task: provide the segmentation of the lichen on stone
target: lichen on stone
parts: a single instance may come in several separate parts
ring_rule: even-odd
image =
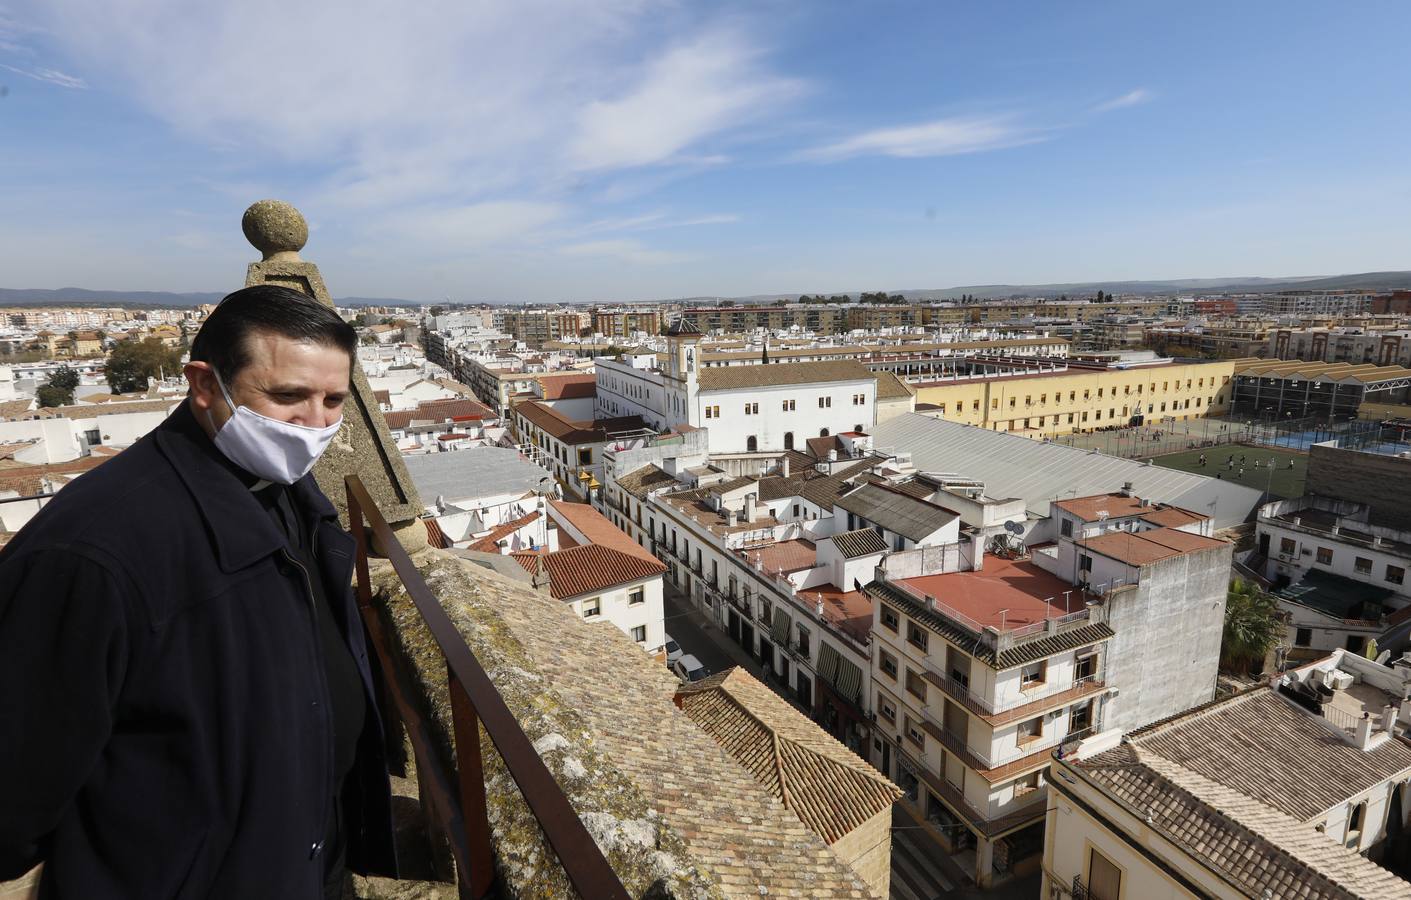
[[[629,893],[632,897],[712,899],[722,895],[717,883],[693,857],[682,835],[672,830],[634,783],[599,748],[583,717],[561,699],[497,610],[505,603],[551,602],[525,587],[437,550],[418,554],[419,566],[432,592],[478,660]],[[544,898],[577,896],[563,869],[500,756],[481,725],[481,745],[488,813],[496,858],[498,894],[507,897]],[[406,670],[432,735],[435,756],[447,772],[455,772],[453,732],[444,658],[411,599],[389,565],[373,570],[377,606],[388,632],[398,664]]]

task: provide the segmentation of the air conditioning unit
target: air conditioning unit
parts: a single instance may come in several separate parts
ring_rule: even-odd
[[[1353,675],[1339,670],[1328,674],[1326,683],[1335,691],[1339,691],[1346,690],[1351,687],[1354,682]]]

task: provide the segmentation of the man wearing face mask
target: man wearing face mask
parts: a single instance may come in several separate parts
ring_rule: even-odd
[[[346,870],[393,874],[389,795],[381,726],[372,691],[374,671],[350,588],[355,544],[308,472],[340,428],[357,336],[333,311],[296,290],[264,285],[235,292],[213,311],[192,343],[188,398],[155,432],[58,492],[0,553],[0,881],[17,877],[42,862],[40,898],[340,898]]]

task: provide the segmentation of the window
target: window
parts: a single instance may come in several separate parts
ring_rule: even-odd
[[[1080,554],[1079,559],[1079,569],[1084,572],[1091,572],[1092,568],[1092,558],[1089,556],[1084,554]]]
[[[744,415],[751,415],[758,414],[759,410],[759,406],[757,402],[755,403],[748,403],[744,404]]]
[[[1359,845],[1366,808],[1366,802],[1355,804],[1349,815],[1346,846],[1355,850]]]
[[[1332,548],[1318,547],[1316,551],[1316,559],[1317,563],[1327,565],[1332,564],[1333,554]]]
[[[880,606],[880,612],[879,617],[882,625],[893,632],[897,632],[899,628],[899,617],[897,612],[884,604]]]
[[[1120,900],[1122,872],[1116,865],[1107,859],[1094,848],[1090,850],[1088,885],[1088,896],[1094,900]]]
[[[580,449],[578,452],[578,461],[579,465],[590,465],[592,462],[592,458],[591,449]]]
[[[643,643],[646,641],[646,625],[634,627],[631,632],[632,639],[636,642]]]
[[[1404,579],[1404,568],[1388,564],[1385,571],[1385,580],[1390,583],[1398,584],[1402,584]]]
[[[927,633],[913,622],[908,622],[907,641],[923,651],[927,650],[928,638]]]
[[[1071,537],[1073,533],[1073,525],[1072,520],[1066,518],[1061,520],[1060,530],[1063,537]]]
[[[1034,792],[1040,787],[1040,772],[1034,772],[1013,782],[1013,793],[1016,798],[1024,796]]]
[[[707,420],[713,418],[713,407],[708,406],[704,408],[704,416]]]
[[[818,398],[818,408],[831,408],[831,396]]]
[[[1310,646],[1311,642],[1311,628],[1297,628],[1295,638],[1295,646],[1304,647]]]
[[[819,437],[826,437],[830,436],[830,432],[828,428],[824,428],[820,429]]]
[[[645,586],[640,586],[633,589],[629,592],[628,599],[629,605],[639,605],[645,603]]]
[[[810,650],[810,631],[805,627],[801,625],[797,626],[796,642],[796,648],[801,655],[808,657]]]
[[[1016,732],[1017,744],[1021,747],[1039,740],[1042,736],[1042,729],[1043,717],[1039,716],[1019,724]]]
[[[585,619],[600,615],[600,598],[592,598],[582,602],[582,614]]]
[[[1090,648],[1078,651],[1075,655],[1075,664],[1074,677],[1075,681],[1081,681],[1091,677],[1096,673],[1097,657],[1095,648]]]
[[[893,680],[897,678],[898,668],[897,661],[895,657],[885,651],[879,651],[879,666],[883,673]]]
[[[1369,559],[1361,557],[1356,557],[1354,564],[1355,572],[1358,574],[1370,575],[1372,572],[1373,562]]]
[[[890,700],[879,698],[878,707],[880,716],[889,722],[895,722],[896,715],[895,708]]]
[[[1292,555],[1296,553],[1296,543],[1294,539],[1285,537],[1281,539],[1279,552],[1284,555]]]
[[[794,437],[793,432],[786,432],[784,435],[784,446],[785,450],[790,450],[794,449]]]
[[[926,694],[926,686],[924,680],[915,670],[909,668],[906,670],[905,683],[907,691],[921,700],[925,700]]]
[[[758,448],[757,436],[751,435],[747,437],[746,445],[747,452],[757,452]]]
[[[796,400],[792,399],[782,400],[782,411],[788,412],[795,411],[796,407]]]
[[[924,748],[925,744],[925,737],[924,733],[916,722],[906,715],[905,720],[906,732],[909,739],[918,747]]]
[[[1041,660],[1023,667],[1021,671],[1021,690],[1043,684],[1046,680],[1046,662]]]

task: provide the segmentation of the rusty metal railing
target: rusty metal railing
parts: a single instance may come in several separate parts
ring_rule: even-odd
[[[383,693],[395,709],[384,708],[384,716],[400,718],[410,737],[422,786],[431,800],[432,812],[450,844],[462,900],[479,900],[489,895],[494,885],[495,867],[487,809],[479,726],[483,726],[580,897],[627,899],[629,895],[475,655],[458,632],[356,475],[345,478],[350,527],[357,542],[356,570],[358,607],[383,670]],[[366,521],[445,658],[453,726],[456,773],[446,772],[434,753],[431,729],[392,653],[390,641],[372,601]]]

